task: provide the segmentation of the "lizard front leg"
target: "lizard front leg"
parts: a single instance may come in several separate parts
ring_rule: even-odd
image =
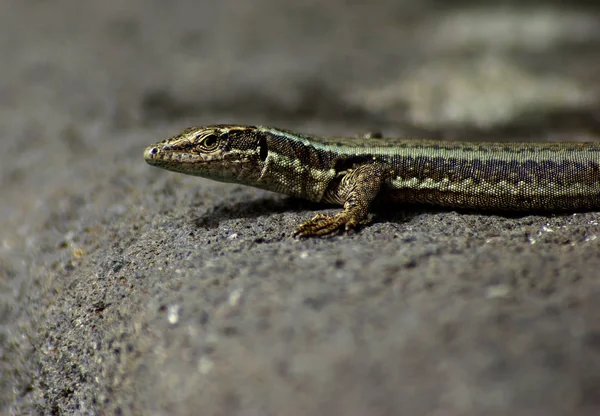
[[[380,190],[383,183],[386,179],[389,169],[383,164],[375,162],[358,166],[350,170],[326,192],[325,201],[343,204],[344,210],[334,215],[330,216],[319,214],[309,221],[302,224],[295,230],[293,236],[298,237],[329,236],[336,234],[343,229],[347,231],[370,222],[369,215],[369,208],[371,203],[376,197]]]

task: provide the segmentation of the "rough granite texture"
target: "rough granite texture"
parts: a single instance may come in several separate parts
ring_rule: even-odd
[[[191,125],[224,122],[264,124],[329,135],[358,134],[377,129],[388,135],[415,135],[476,140],[600,140],[600,9],[591,2],[512,2],[380,1],[376,2],[247,0],[167,1],[0,0],[0,414],[233,415],[600,415],[600,213],[553,215],[493,215],[409,207],[378,216],[374,224],[348,236],[300,241],[288,237],[296,225],[322,210],[335,210],[240,186],[220,184],[150,168],[142,159],[142,148]]]

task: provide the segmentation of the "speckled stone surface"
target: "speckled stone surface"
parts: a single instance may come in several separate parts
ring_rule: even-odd
[[[264,124],[329,135],[356,134],[382,129],[385,134],[490,140],[600,140],[600,10],[589,3],[521,2],[453,3],[434,1],[327,2],[258,0],[88,2],[1,0],[0,29],[0,414],[242,415],[597,415],[600,405],[600,213],[507,216],[404,207],[354,234],[321,240],[293,240],[289,236],[297,224],[325,208],[258,190],[151,169],[142,159],[142,148],[191,125],[222,122]]]

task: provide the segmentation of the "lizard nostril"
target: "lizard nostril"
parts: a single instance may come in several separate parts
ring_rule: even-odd
[[[149,161],[154,160],[155,156],[156,158],[160,151],[161,150],[157,147],[149,147],[151,148],[146,148],[144,152],[144,157],[146,161]]]

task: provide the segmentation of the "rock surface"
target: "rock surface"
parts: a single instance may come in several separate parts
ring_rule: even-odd
[[[337,135],[383,130],[386,135],[418,135],[475,140],[600,140],[600,12],[590,2],[489,2],[485,3],[428,1],[329,2],[252,0],[150,2],[141,0],[92,2],[3,0],[0,24],[0,410],[7,414],[189,414],[216,415],[597,415],[600,409],[600,213],[504,216],[402,207],[355,234],[322,240],[297,241],[288,237],[295,226],[322,208],[258,190],[169,173],[146,166],[141,149],[190,125],[225,122],[269,124],[300,131]]]

